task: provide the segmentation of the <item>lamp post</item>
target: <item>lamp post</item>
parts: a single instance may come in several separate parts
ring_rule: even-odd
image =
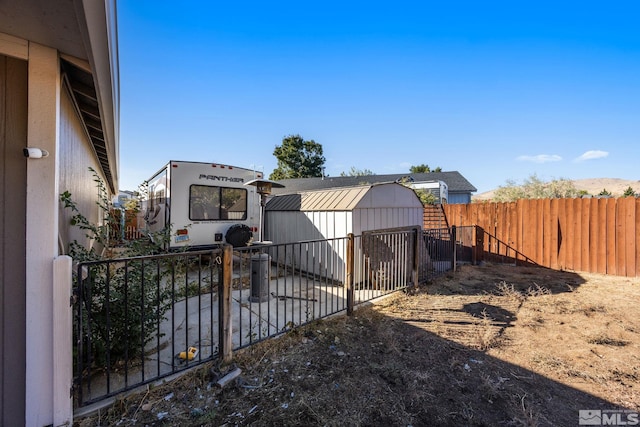
[[[256,187],[256,191],[260,196],[260,215],[259,222],[260,234],[260,238],[259,242],[263,242],[264,236],[264,213],[267,197],[272,192],[272,188],[284,188],[284,185],[277,182],[265,179],[255,179],[247,182],[243,185],[251,185]]]

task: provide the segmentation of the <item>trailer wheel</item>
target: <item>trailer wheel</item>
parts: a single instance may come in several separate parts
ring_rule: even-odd
[[[251,229],[247,226],[242,224],[235,224],[229,228],[225,235],[225,240],[234,247],[242,247],[247,245],[253,236]]]

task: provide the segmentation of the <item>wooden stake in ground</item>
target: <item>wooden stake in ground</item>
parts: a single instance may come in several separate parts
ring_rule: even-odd
[[[223,377],[219,379],[216,383],[217,386],[222,389],[223,388],[232,381],[237,378],[241,373],[241,368],[237,368],[227,374]]]

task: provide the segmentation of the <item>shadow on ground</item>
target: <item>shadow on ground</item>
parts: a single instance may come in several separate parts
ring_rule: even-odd
[[[620,416],[614,421],[624,421],[629,414],[615,411],[640,411],[637,370],[630,366],[625,372],[603,371],[598,374],[580,369],[581,363],[608,363],[608,355],[628,353],[632,361],[639,341],[640,327],[628,323],[627,332],[636,339],[608,354],[605,348],[586,345],[578,358],[567,359],[543,347],[525,351],[525,356],[543,370],[524,366],[514,330],[534,330],[519,318],[524,305],[553,307],[556,297],[577,298],[572,293],[586,281],[576,274],[519,267],[479,270],[470,266],[462,272],[443,277],[410,295],[398,294],[357,310],[353,316],[338,316],[313,323],[290,332],[278,339],[268,340],[237,352],[232,365],[214,364],[167,384],[120,400],[97,417],[78,420],[77,425],[126,425],[387,426],[571,426],[579,424],[580,411],[586,416]],[[583,321],[599,322],[615,314],[606,308],[601,312],[566,311],[563,321],[572,325],[574,315],[577,335]],[[216,387],[216,380],[237,368],[243,373],[227,387]],[[542,327],[556,328],[541,322]],[[602,392],[586,392],[599,388]]]

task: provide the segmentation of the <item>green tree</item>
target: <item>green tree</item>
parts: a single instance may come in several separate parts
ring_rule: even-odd
[[[603,189],[599,194],[598,192],[598,196],[603,196],[608,197],[612,196],[612,193],[607,190],[605,189],[607,188],[603,188]]]
[[[134,212],[135,213],[139,212],[139,202],[137,198],[133,198],[135,199],[129,199],[124,202],[124,206],[125,210]]]
[[[410,168],[410,173],[423,173],[438,172],[442,172],[442,168],[440,167],[439,166],[432,170],[429,166],[425,164],[420,164],[422,165],[412,166]]]
[[[500,202],[508,202],[520,199],[564,198],[578,197],[580,193],[575,187],[572,181],[563,178],[553,180],[549,182],[541,181],[534,173],[519,186],[514,180],[507,180],[507,184],[498,188],[494,193],[493,200]]]
[[[322,145],[312,140],[305,141],[300,135],[290,135],[283,138],[282,145],[276,146],[273,153],[277,160],[277,168],[270,174],[269,179],[276,180],[295,178],[321,177],[323,166],[325,162]]]
[[[353,165],[348,173],[344,172],[344,171],[340,173],[340,176],[344,177],[349,176],[353,177],[360,176],[366,176],[375,175],[375,173],[369,169],[365,169],[361,170],[356,168]]]
[[[431,205],[436,204],[437,200],[436,195],[426,189],[422,188],[414,188],[411,181],[408,176],[396,181],[406,187],[413,189],[416,194],[424,206],[425,205]]]
[[[419,188],[418,189],[414,189],[414,190],[421,201],[423,205],[432,205],[436,204],[437,200],[436,195],[425,189]]]
[[[623,197],[636,197],[636,195],[634,191],[630,185],[624,192],[623,195]]]

